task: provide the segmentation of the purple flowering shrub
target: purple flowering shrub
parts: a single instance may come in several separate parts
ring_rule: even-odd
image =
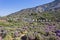
[[[8,30],[3,28],[1,28],[5,30],[1,31],[0,32],[1,35],[0,38],[1,36],[3,40],[5,38],[6,39],[5,37],[8,35],[15,40],[17,38],[21,39],[19,40],[25,40],[23,39],[28,40],[26,39],[31,40],[60,40],[60,34],[59,23],[58,26],[56,22],[56,24],[54,23],[44,23],[36,25],[31,25],[19,27],[14,28],[16,29],[12,28],[13,29],[15,30],[8,29],[10,30]],[[4,31],[7,30],[7,32]],[[4,37],[3,39],[3,35]],[[6,35],[5,36],[5,34],[6,34]],[[22,35],[24,36],[21,36]]]

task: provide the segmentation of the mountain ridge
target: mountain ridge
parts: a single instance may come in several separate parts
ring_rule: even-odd
[[[23,9],[19,11],[14,13],[19,13],[20,12],[28,10],[28,11],[34,11],[35,13],[36,11],[43,12],[51,9],[54,8],[53,6],[57,7],[57,6],[60,5],[59,1],[60,2],[60,0],[55,0],[55,1],[45,4],[39,6],[33,7],[33,8],[27,8],[27,9]],[[55,6],[56,4],[57,6]],[[59,4],[58,3],[59,3]],[[54,4],[54,5],[53,4]],[[57,4],[58,4],[58,5]],[[50,6],[50,7],[49,7]],[[60,7],[60,6],[59,7]]]
[[[35,13],[41,16],[44,16],[42,14],[48,13],[50,16],[50,14],[54,16],[55,18],[59,20],[60,18],[60,13],[59,15],[60,11],[59,13],[60,9],[60,0],[55,0],[55,1],[45,4],[31,8],[23,9],[22,10],[11,14],[6,17],[10,18],[8,17],[17,18],[21,18],[22,16],[22,18],[26,16],[29,16],[30,19],[32,13],[35,14]]]

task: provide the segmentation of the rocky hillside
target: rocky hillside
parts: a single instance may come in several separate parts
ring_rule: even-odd
[[[41,17],[47,19],[52,20],[54,17],[55,22],[57,19],[58,23],[60,19],[60,0],[57,0],[53,1],[53,2],[42,5],[31,8],[23,9],[17,12],[11,14],[6,17],[11,18],[9,17],[17,19],[22,19],[25,18],[23,19],[28,18],[32,19],[37,15],[37,17]],[[34,14],[35,16],[33,16]],[[49,17],[48,18],[48,16],[49,16]],[[36,19],[37,19],[37,18],[36,17]],[[50,18],[51,19],[49,19],[49,18]]]

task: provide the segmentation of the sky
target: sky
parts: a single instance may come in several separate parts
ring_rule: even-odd
[[[40,5],[42,5],[53,1],[55,0],[0,0],[0,16],[5,16],[18,11],[23,9],[30,8]]]

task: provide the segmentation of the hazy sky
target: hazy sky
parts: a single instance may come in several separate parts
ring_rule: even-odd
[[[52,0],[0,0],[0,16],[3,16],[13,13],[22,9],[34,7],[40,5],[54,1]]]

